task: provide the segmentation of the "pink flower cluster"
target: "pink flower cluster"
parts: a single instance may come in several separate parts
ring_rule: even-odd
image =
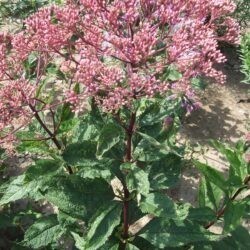
[[[225,58],[218,49],[218,40],[238,43],[238,24],[231,18],[227,16],[235,10],[235,5],[232,0],[189,0],[185,1],[173,0],[88,0],[68,1],[63,7],[51,6],[42,9],[25,20],[25,30],[8,37],[8,47],[6,40],[6,36],[0,35],[0,81],[4,83],[0,85],[0,129],[6,126],[16,116],[24,115],[23,103],[32,99],[32,85],[38,87],[41,79],[41,74],[46,73],[41,65],[37,66],[37,78],[36,83],[29,83],[29,79],[22,80],[24,75],[23,64],[30,54],[42,55],[49,60],[60,61],[61,68],[70,81],[64,83],[65,100],[71,102],[75,110],[81,108],[87,97],[94,97],[105,111],[115,111],[125,105],[129,107],[135,99],[145,96],[151,97],[158,93],[164,94],[168,91],[190,93],[190,78],[204,75],[215,78],[220,82],[225,82],[225,76],[214,68],[214,64],[224,62]],[[162,77],[170,67],[177,69],[181,74],[181,78],[174,82]],[[74,93],[73,88],[76,82],[80,85],[80,93]],[[222,34],[219,29],[223,29]]]
[[[7,84],[2,84],[1,88],[0,89],[0,115],[1,113],[0,120],[0,131],[2,130],[11,124],[14,119],[18,119],[20,117],[25,117],[30,116],[30,112],[31,113],[27,107],[32,101],[31,96],[33,99],[34,91],[34,87],[24,80],[14,80],[6,83]]]

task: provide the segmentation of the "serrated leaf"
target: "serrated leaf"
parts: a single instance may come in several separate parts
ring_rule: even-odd
[[[0,206],[23,198],[27,196],[31,189],[30,190],[30,186],[24,185],[24,183],[25,175],[21,175],[17,177],[14,180],[9,183],[7,188],[6,188],[2,197],[0,201]]]
[[[135,236],[134,241],[133,239],[133,244],[140,249],[151,250],[151,249],[153,250],[157,250],[160,248],[157,248],[150,243],[150,242],[143,238],[138,236]]]
[[[41,160],[37,160],[34,165],[29,166],[25,173],[25,181],[30,182],[34,180],[38,183],[40,180],[42,186],[46,180],[47,179],[51,178],[60,172],[61,169],[62,171],[62,163],[56,160],[48,159],[39,159]]]
[[[163,148],[162,144],[159,142],[154,138],[146,134],[139,132],[137,132],[138,134],[150,144],[155,147],[160,149]]]
[[[137,160],[137,161],[146,162],[160,161],[161,159],[165,157],[168,152],[165,151],[167,150],[162,150],[158,148],[156,148],[149,144],[147,140],[143,139],[138,143],[133,153],[133,158]]]
[[[151,193],[146,196],[148,197],[143,198],[139,205],[142,212],[145,213],[149,213],[154,215],[158,217],[171,218],[176,218],[176,215],[175,206],[173,202],[170,198],[168,198],[166,194],[160,193]]]
[[[110,236],[112,237],[109,237],[108,241],[105,242],[105,244],[101,246],[98,250],[119,250],[119,239],[116,237]]]
[[[85,179],[86,178],[93,179],[97,178],[101,178],[107,181],[111,181],[112,177],[112,173],[111,172],[108,168],[109,165],[107,161],[106,163],[108,164],[106,166],[101,164],[95,166],[95,165],[88,167],[84,167],[80,169],[77,173],[77,175],[78,175]]]
[[[156,161],[150,164],[148,168],[149,176],[150,183],[153,190],[159,190],[166,189],[172,187],[176,185],[180,179],[182,166],[182,162],[180,157],[174,154],[170,154],[166,155],[158,161]]]
[[[113,191],[110,185],[105,181],[101,179],[96,179],[92,180],[88,179],[84,179],[78,176],[62,176],[54,180],[43,194],[48,201],[57,207],[64,212],[69,214],[74,217],[88,221],[95,212],[97,208],[114,198]]]
[[[79,143],[77,143],[69,144],[64,151],[62,155],[64,159],[69,165],[78,166],[88,166],[94,161],[95,164],[97,160],[95,156],[96,150],[96,143],[92,141],[83,141]]]
[[[90,228],[89,229],[86,238],[86,242],[85,249],[89,249],[94,250],[99,249],[108,239],[108,238],[112,233],[116,226],[118,226],[120,222],[122,209],[119,203],[115,203],[113,202],[100,208],[99,211],[95,214],[91,220]]]
[[[178,247],[197,242],[204,242],[209,241],[218,240],[220,236],[212,234],[212,233],[206,230],[201,226],[192,223],[187,221],[185,222],[181,222],[167,221],[160,218],[159,219],[155,218],[150,222],[139,236],[145,239],[157,248],[164,249],[167,247]]]
[[[195,166],[208,178],[208,180],[214,184],[222,190],[225,191],[227,191],[227,184],[223,176],[220,172],[213,168],[203,163],[196,161],[194,161]]]
[[[86,242],[85,242],[84,238],[77,234],[78,233],[71,232],[72,235],[75,241],[75,247],[80,250],[86,250],[85,245]]]
[[[43,197],[41,194],[42,191],[47,190],[48,186],[56,180],[57,175],[64,173],[63,168],[63,163],[57,160],[46,159],[42,159],[37,161],[36,161],[34,165],[32,165],[26,170],[25,175],[24,184],[22,185],[29,186],[30,188],[29,197],[30,197],[36,200],[42,199]]]
[[[102,156],[117,144],[120,140],[123,134],[123,132],[121,128],[117,125],[113,123],[108,123],[110,124],[106,124],[101,131],[101,133],[99,137],[97,148],[97,152],[96,154],[98,158],[102,158]]]
[[[121,171],[125,172],[126,174],[126,181],[127,187],[130,192],[134,191],[138,191],[136,192],[146,196],[149,192],[150,184],[148,179],[148,175],[145,171],[140,168],[136,166],[136,164],[129,163],[125,163],[120,166]]]
[[[237,228],[240,224],[242,216],[244,215],[245,209],[245,203],[241,202],[235,202],[229,201],[229,203],[227,205],[224,216],[224,232],[228,232],[232,231]]]
[[[240,226],[234,231],[232,231],[230,236],[223,238],[222,239],[222,240],[216,242],[212,242],[208,245],[207,243],[206,248],[205,248],[202,246],[195,248],[195,250],[205,249],[218,250],[224,249],[231,250],[245,250],[250,248],[250,235],[247,229],[241,226]],[[210,247],[210,248],[207,247],[211,246]]]
[[[21,153],[24,152],[38,153],[47,154],[50,152],[50,148],[46,141],[41,140],[37,140],[38,136],[34,131],[30,130],[28,131],[19,131],[17,134],[17,138],[18,138],[20,142],[17,146],[17,151]],[[45,137],[45,136],[41,134],[40,136],[41,138]]]
[[[192,221],[207,222],[208,222],[216,220],[216,215],[214,211],[210,208],[209,207],[205,207],[195,208],[191,207],[189,210],[189,212],[187,218],[188,219]]]
[[[202,178],[201,181],[199,188],[199,194],[198,198],[200,207],[209,207],[216,211],[218,211],[220,202],[223,197],[223,191],[215,185],[208,180],[208,178]]]
[[[61,236],[61,227],[58,223],[56,216],[57,215],[51,215],[49,216],[40,218],[31,226],[29,227],[25,233],[23,244],[25,246],[31,247],[33,249],[37,249],[41,247],[46,246],[50,244],[56,240]]]
[[[203,207],[195,208],[197,207],[192,207],[192,205],[188,203],[184,203],[176,206],[176,212],[178,220],[189,220],[195,222],[202,222],[203,225],[205,221],[206,222],[209,222],[215,220],[216,220],[216,214],[211,208],[207,207]]]
[[[67,214],[62,211],[59,211],[57,215],[58,222],[59,222],[62,227],[74,226],[74,225],[77,221],[77,219],[72,217],[70,214]]]
[[[234,150],[227,147],[222,143],[218,141],[212,140],[214,141],[211,141],[213,146],[229,161],[230,165],[230,172],[233,172],[232,177],[239,177],[242,182],[247,174],[247,170],[246,167],[242,165],[241,161],[238,156],[239,156],[239,152],[235,152]],[[229,182],[231,181],[229,178]]]

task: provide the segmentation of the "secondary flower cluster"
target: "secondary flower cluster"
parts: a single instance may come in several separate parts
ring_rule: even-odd
[[[52,6],[42,9],[25,20],[25,30],[11,36],[0,36],[0,71],[1,89],[0,128],[2,128],[15,117],[23,113],[21,102],[28,104],[32,100],[31,91],[17,94],[22,84],[29,86],[28,79],[20,80],[24,78],[23,64],[31,54],[37,55],[38,63],[36,70],[37,80],[32,82],[35,87],[39,87],[42,74],[46,73],[45,68],[51,60],[60,61],[61,69],[70,81],[65,81],[62,93],[73,106],[75,110],[81,108],[86,98],[93,97],[107,111],[117,110],[125,105],[130,106],[133,100],[145,96],[151,97],[158,93],[164,94],[168,91],[190,93],[190,79],[202,75],[215,78],[220,82],[226,81],[224,75],[213,67],[215,63],[222,63],[225,59],[218,48],[218,41],[223,40],[234,43],[238,43],[238,24],[228,16],[236,8],[232,0],[189,0],[185,1],[175,0],[85,0],[75,1],[67,1],[64,7]],[[167,77],[162,77],[168,71],[170,66],[181,73],[180,79],[171,82]],[[73,88],[76,82],[80,85],[80,92],[75,94]],[[14,90],[17,101],[8,100]]]

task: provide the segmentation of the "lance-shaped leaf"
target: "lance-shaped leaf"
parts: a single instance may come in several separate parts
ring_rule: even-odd
[[[182,162],[180,157],[172,153],[165,156],[165,157],[158,161],[153,162],[149,165],[148,166],[149,178],[152,190],[157,190],[166,189],[175,186],[178,182],[181,176]]]
[[[56,215],[49,215],[51,216],[43,217],[38,220],[32,225],[31,225],[25,233],[23,244],[25,246],[27,246],[33,249],[37,249],[50,244],[55,241],[60,237],[62,233],[61,228],[57,220]]]
[[[3,191],[4,193],[0,201],[0,205],[2,205],[30,196],[36,199],[40,199],[41,196],[38,190],[46,188],[47,183],[51,182],[52,178],[61,170],[62,170],[61,164],[59,161],[47,159],[39,160],[29,167],[24,174],[19,176],[15,178],[9,183],[5,187]]]
[[[107,123],[103,128],[99,137],[97,148],[97,152],[96,154],[98,158],[102,158],[103,155],[116,145],[120,141],[121,137],[123,134],[121,127],[120,127],[114,123]]]
[[[89,166],[92,164],[96,164],[96,159],[95,155],[96,151],[96,143],[92,141],[82,141],[82,142],[70,144],[70,145],[66,147],[65,151],[63,153],[63,157],[66,162],[70,165],[85,166]]]
[[[126,175],[126,181],[127,187],[130,192],[134,191],[138,191],[136,192],[146,196],[149,192],[150,184],[148,178],[148,174],[142,169],[136,166],[136,164],[129,163],[125,163],[120,166],[121,171],[123,171]]]
[[[72,235],[75,241],[75,247],[80,250],[84,250],[86,249],[85,247],[85,243],[86,243],[84,238],[77,234],[78,233],[71,232]]]
[[[221,200],[223,197],[223,191],[218,187],[212,183],[211,183],[207,177],[203,177],[200,182],[199,188],[198,199],[200,207],[209,207],[216,211],[218,211]]]
[[[242,162],[239,156],[240,156],[239,152],[227,147],[227,146],[222,143],[218,141],[213,140],[212,143],[213,146],[227,159],[230,164],[230,176],[228,176],[234,178],[236,177],[240,178],[240,179],[242,182],[247,174],[247,169],[245,165]]]
[[[152,220],[145,228],[140,236],[148,241],[157,248],[164,249],[167,247],[178,247],[182,246],[196,242],[203,242],[216,240],[220,239],[218,235],[215,235],[210,232],[206,230],[201,226],[192,223],[187,221],[181,222],[174,221],[170,220],[165,220],[161,218]]]
[[[25,175],[21,175],[12,180],[8,185],[9,186],[6,185],[3,191],[5,192],[0,200],[0,206],[23,198],[28,196],[30,192],[32,193],[36,187],[37,186],[31,185],[34,183],[25,183]]]
[[[64,212],[69,214],[73,217],[79,218],[88,221],[100,206],[113,199],[113,192],[111,186],[105,181],[101,179],[93,179],[95,180],[88,179],[84,179],[79,176],[62,176],[55,179],[43,194],[47,200]]]
[[[213,168],[203,163],[196,161],[194,161],[195,166],[208,178],[208,180],[214,184],[222,190],[225,191],[227,190],[227,184],[223,176],[220,172]]]
[[[226,208],[224,216],[224,232],[228,232],[232,231],[237,228],[240,224],[242,216],[244,215],[245,209],[245,203],[243,202],[236,202],[229,201],[229,202]]]
[[[171,218],[175,218],[176,216],[175,206],[173,202],[170,198],[168,198],[166,194],[160,193],[151,193],[146,197],[141,199],[143,200],[140,203],[140,208],[143,213],[149,213],[154,215],[158,217]]]
[[[122,209],[119,203],[112,202],[100,208],[96,214],[94,215],[90,221],[90,227],[87,234],[86,238],[85,249],[94,250],[100,249],[101,246],[105,244],[109,237],[112,233],[116,226],[118,226],[120,222]]]

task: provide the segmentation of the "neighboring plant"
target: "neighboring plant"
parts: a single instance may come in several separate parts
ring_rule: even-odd
[[[249,84],[250,84],[250,33],[247,33],[242,37],[241,42],[240,51],[241,55],[240,55],[242,63],[241,67],[241,71],[244,75],[245,76],[243,82]]]
[[[201,243],[221,240],[228,235],[229,230],[220,235],[213,234],[203,226],[216,219],[215,213],[207,208],[194,208],[190,205],[175,203],[164,191],[177,185],[181,172],[184,149],[177,146],[175,135],[184,109],[191,111],[197,106],[192,86],[200,84],[198,80],[201,76],[212,77],[221,82],[225,82],[225,76],[214,68],[212,64],[225,62],[225,58],[218,49],[218,40],[237,43],[239,26],[227,15],[233,13],[235,6],[231,1],[185,1],[119,0],[113,1],[84,0],[80,1],[68,1],[66,5],[43,8],[25,20],[25,29],[17,34],[0,34],[0,144],[9,152],[29,152],[42,154],[20,175],[11,179],[2,185],[0,204],[8,212],[8,204],[27,197],[31,201],[45,201],[54,206],[55,214],[33,216],[33,224],[24,230],[24,238],[18,245],[36,249],[47,246],[60,249],[57,245],[62,239],[74,238],[76,248],[83,249],[165,249],[172,247],[189,249]],[[134,234],[130,226],[149,213],[155,217],[145,226],[141,226]],[[223,27],[228,27],[221,35],[217,32]]]
[[[247,249],[250,245],[249,241],[250,237],[249,233],[246,228],[241,226],[243,219],[248,220],[249,218],[250,204],[249,194],[250,174],[250,159],[249,155],[250,151],[250,140],[249,135],[245,140],[241,140],[236,143],[235,146],[229,146],[217,141],[211,141],[214,148],[218,150],[228,163],[229,167],[228,172],[226,177],[217,170],[204,163],[194,162],[195,165],[204,176],[200,183],[198,200],[200,209],[206,207],[207,215],[213,215],[214,217],[209,223],[205,224],[205,228],[209,228],[217,223],[219,221],[224,223],[221,226],[223,227],[223,233],[231,233],[231,236],[227,237],[220,242],[216,242],[208,244],[200,245],[201,249],[210,249],[205,247],[205,245],[210,245],[214,248],[224,246],[228,249]]]

